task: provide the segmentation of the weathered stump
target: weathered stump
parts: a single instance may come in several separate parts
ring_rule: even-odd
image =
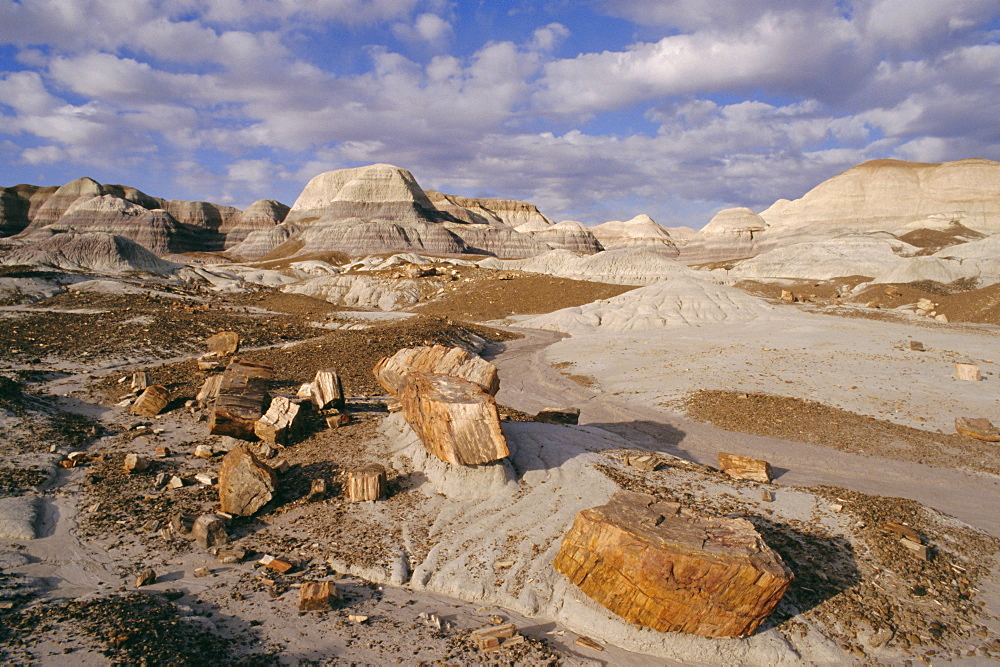
[[[240,344],[240,338],[238,333],[230,331],[224,331],[216,334],[207,339],[206,342],[209,354],[222,357],[230,356],[238,352]]]
[[[720,463],[720,469],[732,478],[766,483],[770,483],[773,477],[771,466],[767,461],[720,452],[717,455]]]
[[[143,416],[154,416],[161,413],[167,405],[169,400],[169,392],[163,385],[153,385],[147,387],[131,406],[132,413]]]
[[[252,515],[273,498],[277,484],[277,477],[272,468],[261,462],[249,449],[246,445],[241,444],[230,451],[223,459],[219,469],[218,482],[221,510],[227,513],[245,516]]]
[[[674,503],[658,502],[653,496],[619,491],[606,505],[581,511],[564,538],[553,566],[593,599],[631,623],[666,632],[685,632],[707,637],[744,636],[753,632],[775,608],[794,577],[778,555],[765,544],[748,520],[703,517]]]
[[[377,501],[385,496],[387,487],[387,475],[386,470],[381,464],[371,464],[361,468],[349,471],[347,475],[346,494],[349,502]]]
[[[331,368],[318,371],[313,382],[310,387],[310,399],[319,411],[330,407],[341,409],[345,406],[345,398],[341,380],[335,368]]]
[[[501,459],[511,454],[500,426],[500,419],[495,399],[475,383],[452,376],[423,373],[410,373],[405,378],[399,395],[404,417],[420,438],[428,451],[447,463],[459,465],[480,465]]]
[[[234,359],[222,375],[218,393],[209,420],[209,433],[215,435],[225,435],[246,440],[255,439],[254,425],[262,415],[268,382],[273,374],[273,369],[267,365],[241,361]]]
[[[279,396],[273,399],[267,411],[254,425],[254,432],[262,440],[270,444],[287,445],[295,434],[298,426],[298,417],[301,407],[287,398]]]
[[[402,387],[404,378],[408,373],[417,372],[448,375],[461,378],[476,384],[490,395],[495,395],[499,389],[499,377],[495,366],[463,348],[436,345],[401,349],[392,356],[381,359],[375,366],[373,370],[376,379],[383,388],[392,395],[398,394]]]

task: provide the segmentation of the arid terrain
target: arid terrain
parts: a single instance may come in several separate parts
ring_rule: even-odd
[[[600,244],[583,226],[555,225],[518,201],[495,215],[528,215],[531,224],[460,222],[473,214],[455,204],[441,220],[415,220],[413,201],[427,206],[411,177],[374,204],[394,222],[345,222],[314,202],[216,252],[158,244],[157,249],[104,231],[33,232],[0,240],[0,649],[4,662],[52,664],[707,664],[985,662],[1000,659],[1000,444],[956,432],[956,418],[1000,420],[1000,315],[991,259],[968,247],[997,237],[978,232],[904,234],[848,229],[806,240],[775,223],[759,248],[733,241],[719,260],[719,223],[685,246],[637,219],[652,246],[596,250],[601,243],[639,238],[628,222],[602,229]],[[603,505],[619,491],[637,492],[716,520],[743,520],[794,576],[775,609],[747,636],[717,637],[655,629],[613,614],[553,567],[565,536],[581,512]],[[496,366],[500,382],[495,397],[506,454],[483,464],[459,465],[436,456],[407,406],[372,369],[405,347],[456,347]],[[221,331],[239,336],[238,362],[274,368],[266,387],[270,405],[295,404],[303,411],[287,439],[215,434],[220,398],[205,391],[234,358],[205,356]],[[222,511],[223,461],[249,450],[276,483],[268,500],[245,514]],[[377,501],[349,502],[354,471],[370,463],[385,467],[385,489]],[[340,409],[316,404],[317,372],[336,368],[347,400]],[[720,453],[768,462],[767,482],[725,473]],[[200,546],[190,528],[197,517],[210,517],[227,542]],[[483,649],[476,638],[511,622],[516,639]],[[299,607],[317,584],[336,591],[317,611]],[[137,410],[150,386],[163,387],[163,405],[149,415]],[[782,258],[784,233],[811,255],[801,264]],[[545,419],[546,408],[579,409],[578,422]],[[884,261],[918,276],[857,271]],[[842,272],[825,269],[830,254],[842,258]],[[974,266],[976,276],[936,272]],[[404,178],[380,165],[376,177]]]

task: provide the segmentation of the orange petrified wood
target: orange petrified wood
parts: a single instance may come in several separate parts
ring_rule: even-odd
[[[794,576],[778,555],[764,543],[750,522],[744,519],[704,517],[673,503],[659,502],[652,496],[620,491],[605,505],[581,511],[565,537],[553,565],[587,595],[627,621],[661,631],[685,632],[707,637],[732,637],[748,635],[758,628],[782,598]]]
[[[457,465],[481,465],[509,456],[508,444],[501,428],[497,405],[494,398],[475,383],[457,377],[435,374],[414,372],[405,375],[399,397],[403,415],[422,441],[427,450],[445,462]]]

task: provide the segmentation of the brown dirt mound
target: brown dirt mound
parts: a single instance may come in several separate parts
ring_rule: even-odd
[[[958,223],[953,223],[948,230],[925,229],[917,229],[898,237],[902,241],[923,249],[918,255],[930,255],[943,248],[983,238],[985,235],[970,229]]]
[[[462,282],[452,283],[456,286],[453,291],[430,303],[414,307],[412,311],[424,314],[476,321],[489,321],[522,314],[542,314],[569,307],[578,306],[602,299],[607,299],[632,290],[634,286],[617,285],[575,280],[531,273],[486,271],[463,269],[460,273],[463,278]]]
[[[946,285],[930,281],[922,281],[908,284],[883,284],[870,286],[848,300],[848,302],[865,304],[874,303],[880,308],[894,308],[915,302],[922,298],[926,298],[937,304],[935,312],[944,314],[950,322],[964,322],[990,324],[1000,324],[1000,284],[972,290],[966,280]]]
[[[715,390],[703,390],[690,394],[679,405],[692,418],[728,430],[831,447],[856,454],[877,455],[895,459],[945,467],[968,468],[1000,474],[1000,461],[996,460],[996,445],[955,434],[933,433],[861,415],[808,400],[773,395]]]

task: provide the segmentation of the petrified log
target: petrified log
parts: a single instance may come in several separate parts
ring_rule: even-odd
[[[303,582],[299,590],[299,601],[298,605],[299,611],[305,612],[312,611],[325,611],[330,610],[330,598],[337,599],[339,598],[336,585],[328,581],[320,582],[311,582]]]
[[[266,394],[267,384],[273,374],[273,369],[267,365],[241,361],[235,358],[223,373],[218,393],[209,420],[209,433],[215,435],[225,435],[246,440],[255,439],[254,425],[262,415]]]
[[[273,399],[267,411],[254,425],[254,432],[262,440],[271,444],[287,445],[298,427],[297,420],[300,410],[300,406],[282,395]]]
[[[136,415],[149,416],[154,416],[161,413],[168,403],[169,393],[167,389],[161,385],[153,385],[147,387],[131,407],[131,411]]]
[[[719,452],[718,457],[722,471],[733,478],[766,483],[770,483],[772,479],[772,469],[768,461]]]
[[[976,364],[956,363],[955,366],[956,374],[956,378],[960,380],[977,382],[982,380],[982,377],[980,369]]]
[[[538,422],[575,425],[579,423],[580,408],[546,408],[537,413],[535,418]]]
[[[977,439],[990,442],[1000,442],[1000,429],[993,425],[990,420],[983,418],[959,417],[955,419],[955,428],[958,433]]]
[[[131,379],[130,388],[136,392],[143,392],[148,386],[148,374],[144,371],[139,371],[134,373]]]
[[[319,411],[331,407],[339,409],[344,407],[345,401],[342,383],[336,369],[330,368],[318,371],[310,388],[310,399]]]
[[[387,480],[387,474],[385,468],[379,464],[371,464],[358,469],[348,471],[347,476],[346,494],[349,502],[377,501],[386,494]]]
[[[564,538],[553,566],[593,599],[631,623],[666,632],[685,632],[707,637],[742,636],[752,633],[775,608],[794,577],[778,555],[765,544],[748,520],[736,518],[713,518],[701,516],[674,503],[660,502],[650,495],[619,491],[606,505],[581,511]]]
[[[213,375],[206,379],[196,396],[196,401],[203,404],[216,399],[218,395],[222,379],[222,375]]]
[[[209,354],[213,354],[217,356],[230,356],[238,352],[240,343],[240,338],[238,333],[230,331],[222,331],[208,338],[206,342]]]
[[[461,378],[479,385],[483,390],[491,395],[495,395],[499,389],[499,379],[495,365],[462,348],[436,345],[401,349],[392,356],[382,358],[375,366],[373,370],[376,379],[383,388],[393,396],[400,392],[405,375],[412,372],[418,372],[448,375]]]
[[[219,469],[219,493],[222,512],[245,516],[252,515],[272,499],[277,483],[276,474],[270,467],[260,461],[245,444],[240,444],[229,452],[223,459]]]
[[[404,417],[421,439],[426,449],[445,462],[460,465],[479,465],[508,457],[510,452],[500,425],[500,419],[495,399],[475,383],[453,376],[414,372],[405,376],[399,396]]]
[[[228,535],[226,531],[225,524],[221,518],[214,514],[206,514],[198,517],[192,525],[190,532],[196,543],[201,547],[207,549],[217,546],[221,546],[228,543]]]

